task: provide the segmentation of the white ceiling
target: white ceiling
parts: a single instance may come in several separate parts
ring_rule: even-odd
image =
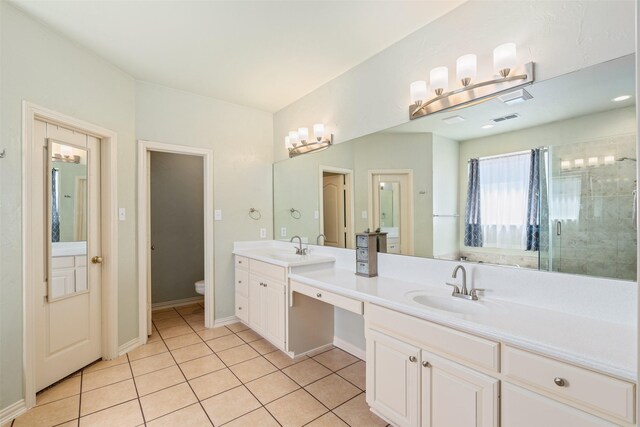
[[[466,0],[401,1],[397,0],[357,1],[255,1],[172,0],[168,1],[58,0],[10,0],[13,4],[75,42],[88,48],[136,78],[268,111],[277,111],[458,6]]]
[[[384,131],[386,133],[403,132],[432,132],[459,141],[503,133],[608,110],[630,106],[636,103],[635,96],[623,102],[612,102],[613,98],[622,95],[635,95],[635,55],[632,54],[544,81],[537,82],[524,88],[534,97],[526,102],[510,106],[502,102],[497,98],[475,106],[458,110],[439,113],[423,117]],[[489,129],[482,129],[483,125],[489,124],[491,119],[507,116],[515,113],[519,114],[518,118],[502,122]],[[453,116],[463,117],[466,121],[455,124],[447,124],[442,120]]]

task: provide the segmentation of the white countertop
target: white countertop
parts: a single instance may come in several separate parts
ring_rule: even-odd
[[[474,304],[474,314],[461,314],[427,307],[414,301],[412,297],[417,292],[432,296],[450,296],[451,290],[443,284],[418,284],[385,277],[368,278],[357,276],[350,270],[331,268],[318,269],[306,271],[292,271],[289,277],[294,280],[345,296],[372,303],[444,325],[560,359],[636,383],[636,329],[630,325],[610,322],[492,298],[484,298],[480,293],[480,301],[459,300],[459,304]]]
[[[234,249],[233,255],[243,256],[284,267],[291,267],[307,265],[313,265],[325,263],[332,263],[336,260],[334,257],[318,254],[296,255],[294,249],[287,250],[269,247],[261,248]]]

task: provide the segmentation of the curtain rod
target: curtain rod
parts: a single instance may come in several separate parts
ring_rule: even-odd
[[[487,160],[499,158],[503,158],[508,157],[521,155],[530,153],[531,149],[527,150],[503,154],[494,155],[490,156],[479,157],[478,160],[482,161],[483,160]],[[544,151],[548,149],[547,147],[539,147],[538,149],[542,151]],[[469,163],[471,159],[470,159],[466,162]]]

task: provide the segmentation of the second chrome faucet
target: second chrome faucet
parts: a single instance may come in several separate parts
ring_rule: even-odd
[[[299,246],[297,247],[296,248],[296,254],[299,255],[306,255],[307,253],[307,249],[302,247],[302,240],[300,236],[299,236],[296,235],[291,238],[290,242],[292,242],[297,238],[299,242]]]
[[[461,265],[457,265],[453,271],[452,276],[453,279],[457,278],[457,274],[460,269],[462,272],[462,284],[461,289],[458,285],[451,283],[446,283],[447,286],[453,287],[452,296],[477,301],[478,300],[477,291],[483,291],[483,289],[474,288],[472,284],[470,291],[467,289],[466,278],[466,272],[465,268]]]

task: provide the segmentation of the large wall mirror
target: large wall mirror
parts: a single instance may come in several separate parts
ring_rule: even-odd
[[[370,228],[388,233],[388,252],[405,255],[469,261],[636,281],[636,170],[635,55],[630,55],[527,86],[520,102],[504,102],[497,98],[475,106],[431,115],[390,129],[336,145],[323,152],[295,157],[274,164],[274,231],[277,239],[287,240],[297,234],[310,243],[353,248],[353,234]]]

